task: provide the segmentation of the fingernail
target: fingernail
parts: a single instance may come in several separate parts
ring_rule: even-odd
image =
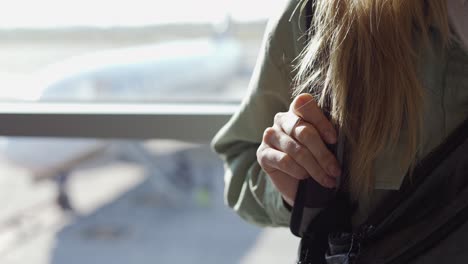
[[[341,169],[334,165],[332,165],[328,167],[328,169],[329,173],[333,176],[338,177],[341,175]]]
[[[330,144],[332,144],[336,143],[336,139],[337,141],[335,134],[333,132],[329,131],[327,131],[326,133],[325,131],[325,135],[327,140]]]

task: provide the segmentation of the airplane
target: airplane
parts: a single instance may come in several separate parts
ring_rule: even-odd
[[[44,88],[40,92],[40,101],[63,101],[122,102],[162,101],[186,98],[200,99],[221,91],[225,88],[231,78],[239,71],[240,59],[240,47],[236,41],[228,39],[198,39],[194,40],[174,41],[161,44],[135,47],[108,51],[82,56],[51,66],[36,74],[34,81]]]
[[[229,36],[221,35],[211,38],[174,41],[165,43],[104,51],[77,57],[49,66],[30,77],[26,83],[30,99],[42,102],[70,101],[97,102],[156,102],[171,99],[193,98],[197,100],[214,93],[219,94],[226,87],[242,66],[242,53],[239,43]],[[58,187],[57,204],[64,210],[73,212],[73,205],[67,190],[67,183],[72,171],[89,166],[99,166],[103,160],[110,161],[121,158],[141,164],[147,174],[153,178],[155,191],[169,199],[177,201],[182,191],[158,169],[151,154],[142,142],[134,140],[67,139],[47,138],[6,138],[5,143],[0,148],[0,152],[9,162],[28,169],[36,180],[45,179],[54,179]],[[187,162],[181,156],[173,160],[185,167]],[[45,150],[48,154],[44,155]]]

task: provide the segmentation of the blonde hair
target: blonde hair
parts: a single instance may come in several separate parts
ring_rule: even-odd
[[[421,81],[418,77],[418,49],[431,46],[430,31],[437,32],[441,44],[445,45],[449,32],[446,5],[446,0],[308,0],[313,2],[314,12],[311,26],[312,38],[300,56],[297,67],[296,84],[292,95],[297,95],[302,92],[310,92],[315,96],[320,106],[329,106],[331,120],[339,127],[347,142],[347,160],[349,175],[349,187],[353,198],[371,194],[374,185],[373,163],[380,153],[385,150],[394,148],[402,136],[406,146],[406,155],[397,164],[411,169],[417,156],[421,129],[424,94]],[[409,132],[402,135],[402,128]]]

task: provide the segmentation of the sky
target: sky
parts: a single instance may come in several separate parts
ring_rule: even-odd
[[[243,22],[266,19],[284,4],[287,0],[0,0],[0,28],[48,28],[78,26],[94,26],[101,27],[124,26],[138,26],[154,24],[176,23],[187,22],[194,23],[215,22],[222,21],[228,12],[235,21]]]

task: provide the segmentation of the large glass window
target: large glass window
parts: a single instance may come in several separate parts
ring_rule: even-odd
[[[0,218],[0,263],[26,263],[53,264],[72,263],[284,263],[293,261],[298,241],[285,229],[261,229],[245,223],[223,204],[223,164],[210,150],[207,144],[216,131],[235,110],[244,94],[260,47],[267,18],[284,4],[286,0],[198,0],[163,1],[159,0],[45,0],[39,1],[11,0],[0,4],[0,137],[0,162],[0,199],[2,207]]]

